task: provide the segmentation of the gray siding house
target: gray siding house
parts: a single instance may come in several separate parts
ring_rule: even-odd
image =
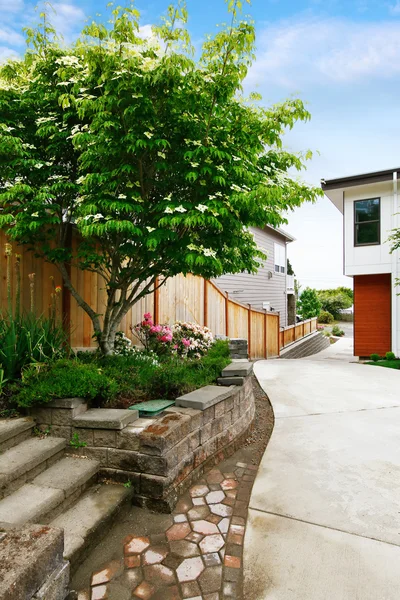
[[[280,313],[281,328],[293,323],[294,314],[290,307],[295,304],[294,291],[294,277],[287,275],[287,244],[294,241],[293,237],[281,230],[267,225],[264,229],[250,227],[250,230],[253,234],[257,244],[267,256],[262,268],[255,275],[245,272],[232,275],[228,274],[214,280],[218,287],[229,294],[232,299],[247,304],[251,304],[254,308],[272,310]],[[291,316],[288,324],[288,303]]]

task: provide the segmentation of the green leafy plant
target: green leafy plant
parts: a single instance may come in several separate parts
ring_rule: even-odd
[[[325,330],[321,333],[325,336],[330,338],[332,337],[332,333],[330,331],[326,330]]]
[[[86,447],[87,445],[87,443],[83,441],[80,441],[78,432],[74,432],[70,441],[70,446],[74,447],[75,448],[79,448]]]
[[[386,360],[395,360],[396,358],[396,357],[395,353],[391,352],[387,352],[385,356],[386,358]]]
[[[117,384],[105,374],[99,365],[93,364],[84,364],[77,360],[63,359],[43,367],[41,370],[29,369],[24,372],[24,378],[22,383],[14,387],[14,400],[18,406],[27,407],[46,403],[56,398],[79,397],[100,401],[105,401],[115,395],[118,390]]]
[[[36,437],[43,438],[47,437],[51,432],[51,426],[49,426],[44,428],[42,427],[34,427],[33,432],[33,433]]]
[[[321,308],[321,303],[318,297],[316,289],[311,289],[310,287],[305,288],[300,297],[298,303],[298,309],[303,319],[308,319],[319,316]]]
[[[318,317],[318,322],[324,324],[329,324],[333,323],[334,319],[333,315],[330,312],[323,310],[322,309]]]
[[[371,360],[374,362],[375,362],[379,361],[380,357],[380,356],[381,355],[374,353],[370,355]]]
[[[126,481],[123,485],[125,488],[130,489],[132,486],[132,482],[129,478],[128,481]]]
[[[334,325],[332,328],[332,334],[337,337],[341,337],[345,335],[343,330],[337,325]]]
[[[140,21],[136,8],[112,8],[110,23],[93,22],[85,27],[77,45],[61,45],[45,11],[37,28],[26,29],[29,48],[24,57],[12,59],[0,67],[0,163],[0,225],[11,239],[32,248],[36,254],[58,266],[66,287],[91,320],[96,339],[103,354],[112,354],[118,325],[134,304],[178,273],[191,273],[209,278],[227,273],[256,272],[264,257],[248,227],[285,224],[287,211],[322,196],[320,188],[311,187],[292,175],[293,170],[301,171],[312,155],[310,151],[294,154],[283,148],[283,133],[311,117],[301,100],[292,98],[268,108],[262,105],[258,93],[244,99],[241,88],[254,58],[255,34],[253,23],[240,17],[241,1],[228,1],[231,24],[221,27],[213,38],[207,38],[195,61],[187,26],[187,11],[183,2],[168,10],[168,16],[149,38],[138,35]],[[70,264],[97,274],[103,280],[106,302],[103,316],[84,299],[68,273]],[[76,241],[70,243],[72,229]]]

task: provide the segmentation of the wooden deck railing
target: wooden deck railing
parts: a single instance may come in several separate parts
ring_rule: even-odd
[[[280,334],[280,348],[282,349],[294,342],[312,333],[317,330],[317,317],[309,319],[281,329]]]

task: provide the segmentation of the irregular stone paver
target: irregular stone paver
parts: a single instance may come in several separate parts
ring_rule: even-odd
[[[134,600],[233,600],[241,598],[243,544],[250,491],[256,475],[256,467],[237,462],[234,472],[226,472],[214,467],[179,500],[166,529],[145,537],[132,536],[124,540],[124,561],[113,560],[92,575],[90,590],[79,591],[78,600],[105,600],[112,597],[112,587],[115,581],[129,592],[129,596]]]

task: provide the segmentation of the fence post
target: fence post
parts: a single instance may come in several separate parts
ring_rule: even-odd
[[[304,338],[305,334],[305,323],[303,320],[302,325],[302,338]]]
[[[226,293],[225,302],[225,328],[226,334],[225,332],[226,337],[229,337],[229,296],[228,292],[224,292]]]
[[[204,326],[208,328],[208,282],[205,278],[204,281],[204,299],[203,303],[204,315]]]
[[[265,308],[264,321],[264,351],[265,357],[267,360],[268,356],[267,339],[267,322],[268,318],[267,315],[267,311]]]
[[[251,357],[251,304],[248,304],[248,355],[250,359]]]
[[[159,289],[157,289],[157,288],[159,284],[159,280],[158,275],[155,279],[154,286],[154,323],[157,324],[159,323]]]

